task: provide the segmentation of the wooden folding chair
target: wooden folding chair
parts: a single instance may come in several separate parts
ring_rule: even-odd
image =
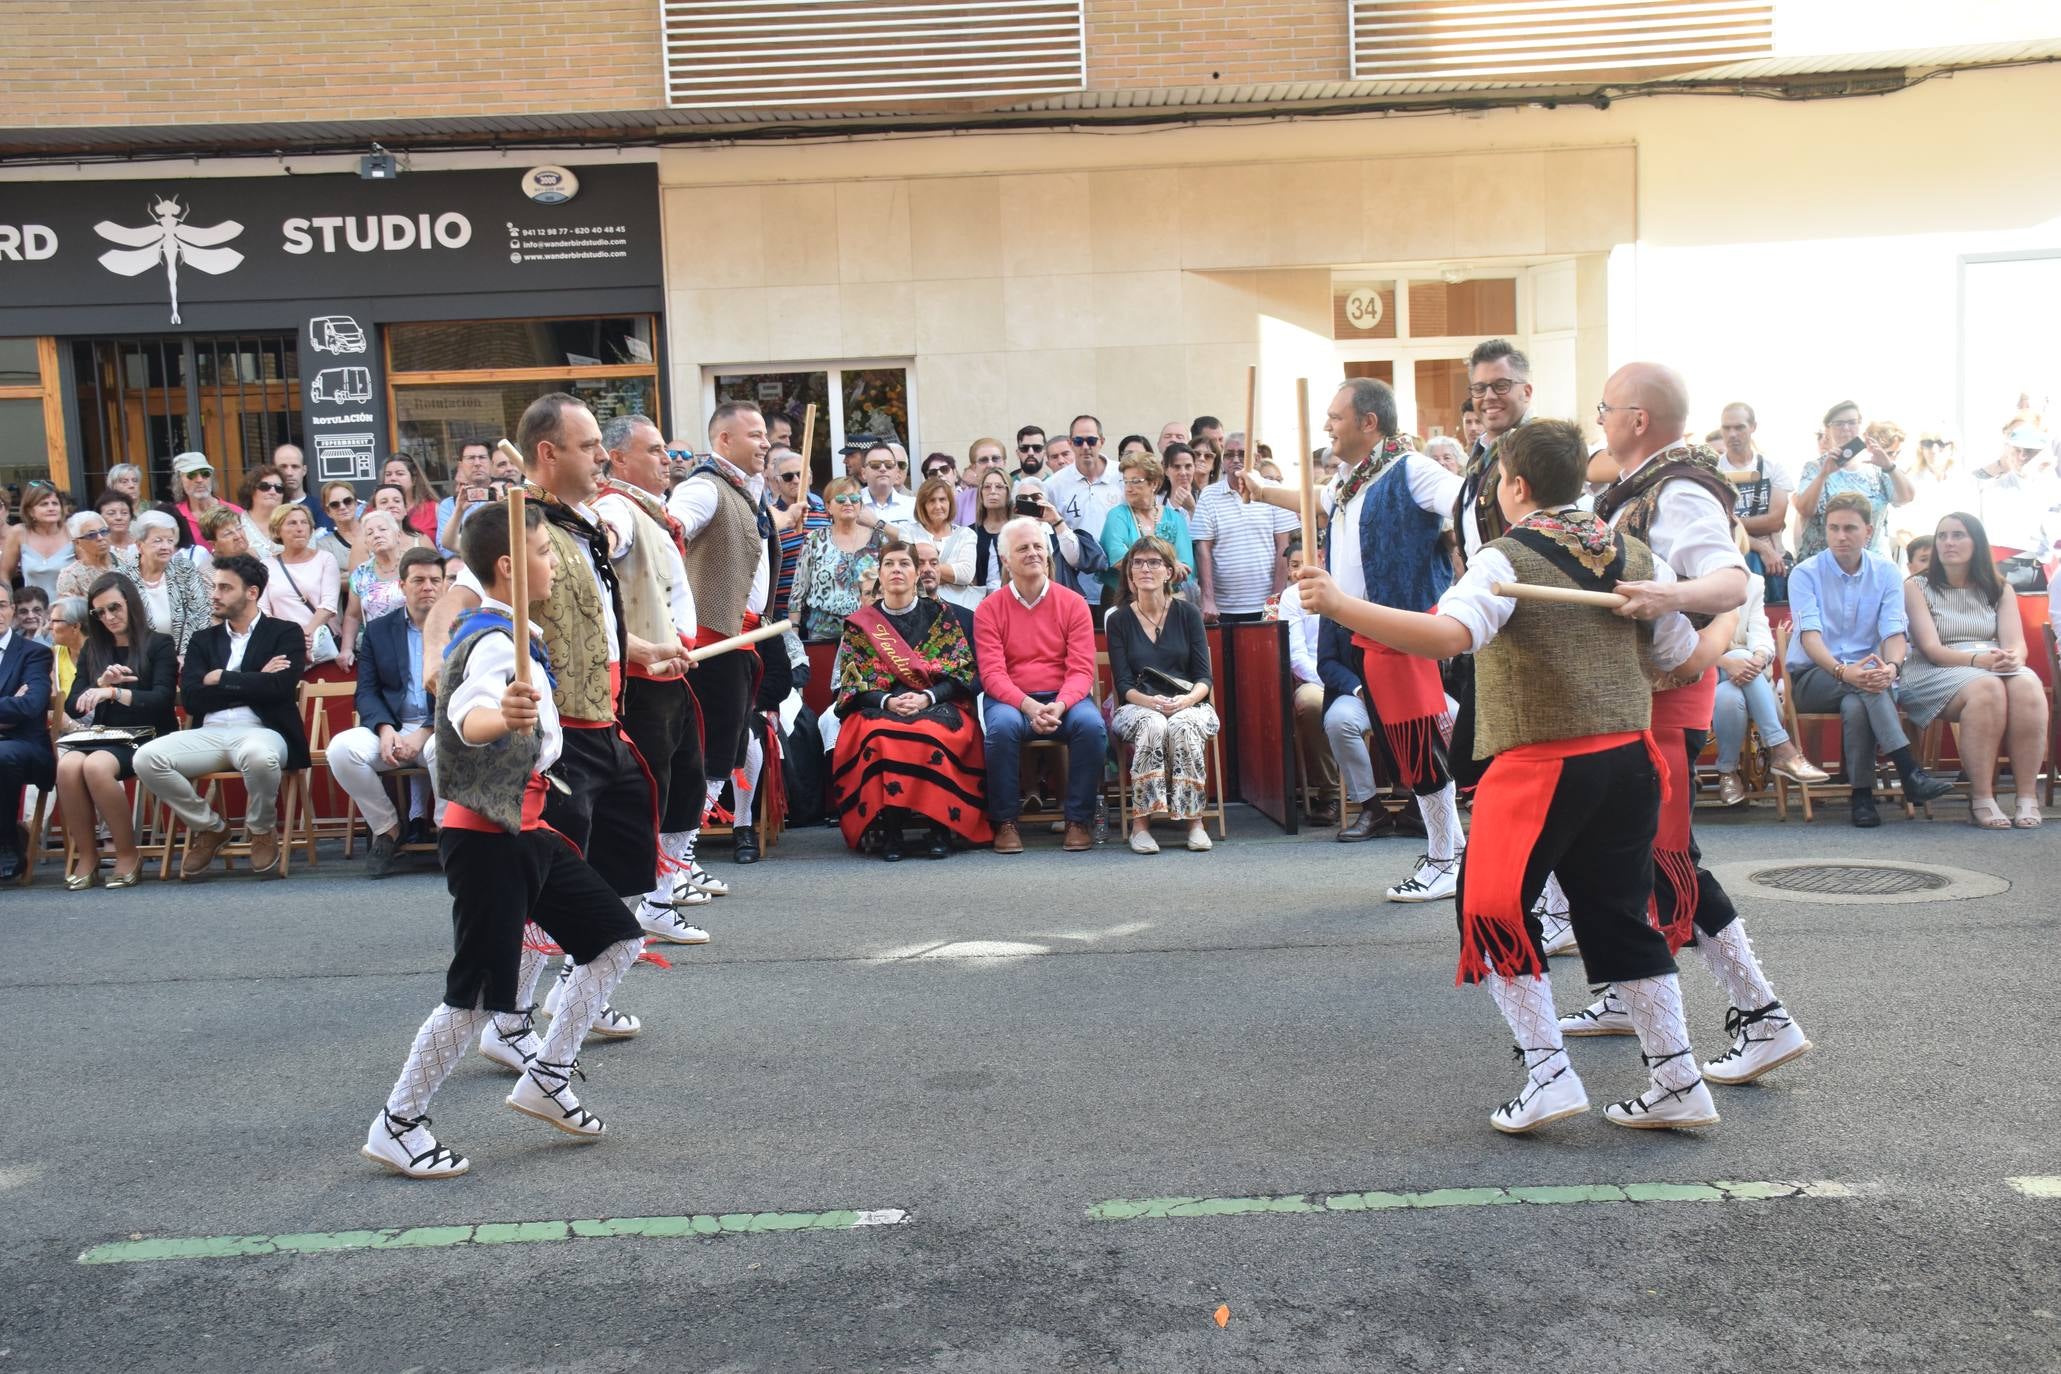
[[[1228,838],[1227,816],[1223,794],[1223,766],[1221,752],[1222,729],[1210,738],[1208,790],[1210,804],[1205,808],[1204,817],[1214,815],[1221,838]],[[1130,746],[1112,733],[1111,738],[1116,750],[1119,834],[1127,841],[1133,813],[1131,809]],[[1095,699],[1099,701],[1103,681],[1109,665],[1109,654],[1100,650],[1096,660]]]
[[[309,680],[301,682],[298,705],[307,739],[311,768],[328,770],[327,750],[337,731],[333,725],[328,703],[342,697],[353,702],[348,729],[357,724],[354,681]],[[316,844],[319,839],[344,839],[347,858],[358,817],[356,804],[339,784],[336,789],[345,798],[342,816],[319,816],[315,814],[312,772],[301,792],[305,805],[300,809],[292,842],[305,851],[310,868],[317,866]]]
[[[307,806],[308,769],[284,773],[275,806],[275,829],[280,841],[280,878],[290,877],[292,853],[298,842],[293,829],[301,807]],[[249,859],[251,844],[247,830],[240,839],[234,838],[239,826],[222,811],[222,788],[225,783],[242,781],[242,775],[233,769],[206,773],[192,780],[204,800],[228,825],[232,838],[217,850],[216,857],[233,871],[235,859]],[[183,856],[182,834],[190,841],[190,831],[176,812],[159,802],[163,809],[163,837],[158,849],[160,881],[171,879],[176,874],[175,855]],[[312,838],[305,843],[312,852]]]
[[[1786,729],[1806,759],[1810,759],[1810,740],[1814,737],[1805,733],[1804,724],[1830,726],[1834,740],[1843,740],[1840,713],[1801,712],[1797,709],[1795,688],[1787,667],[1786,652],[1794,627],[1787,622],[1775,627],[1777,687]],[[1801,784],[1778,773],[1774,774],[1778,817],[1786,822],[1788,816],[1788,793],[1791,788],[1799,794],[1805,822],[1814,820],[1814,800],[1820,796],[1837,796],[1865,782],[1882,792],[1879,761],[1869,779],[1848,779],[1843,783],[1835,778],[1818,784]],[[1830,774],[1843,769],[1843,758],[1836,757],[1829,761],[1811,760]],[[1902,798],[1900,784],[1892,791],[1903,804],[1907,819],[1916,814],[1910,803]]]

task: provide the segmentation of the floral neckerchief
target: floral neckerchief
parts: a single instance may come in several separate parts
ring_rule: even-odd
[[[1360,491],[1383,473],[1391,463],[1410,450],[1399,438],[1391,437],[1382,441],[1367,458],[1356,464],[1344,479],[1333,507],[1334,513],[1342,511]]]
[[[1570,507],[1559,511],[1536,510],[1525,516],[1513,528],[1517,530],[1531,530],[1552,541],[1593,574],[1600,577],[1617,558],[1617,542],[1611,527],[1589,512]]]

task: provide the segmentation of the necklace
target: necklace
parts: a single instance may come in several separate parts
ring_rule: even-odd
[[[1161,607],[1156,619],[1148,617],[1141,603],[1134,602],[1133,610],[1141,625],[1149,628],[1151,632],[1149,636],[1156,643],[1163,630],[1171,610],[1171,601]]]

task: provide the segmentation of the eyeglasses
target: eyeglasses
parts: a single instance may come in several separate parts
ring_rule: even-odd
[[[95,530],[86,531],[74,537],[81,539],[99,541],[107,540],[110,536],[110,532],[106,527]]]
[[[1019,453],[1027,454],[1044,452],[1045,444],[1019,443],[1017,447]]]
[[[284,489],[283,483],[272,481],[262,481],[254,485],[254,491],[278,493],[283,493]]]
[[[325,502],[325,508],[332,510],[347,508],[355,504],[354,498],[346,497],[340,497]]]
[[[1089,435],[1085,436],[1073,436],[1071,442],[1075,447],[1092,448],[1100,446],[1103,441],[1100,436]]]
[[[1486,383],[1469,383],[1468,388],[1469,396],[1478,399],[1492,393],[1498,397],[1506,397],[1520,380],[1513,378],[1499,378]]]
[[[1834,429],[1858,429],[1863,421],[1856,416],[1851,418],[1838,418],[1827,422],[1827,427]]]
[[[936,465],[924,470],[924,477],[931,478],[948,475],[955,470],[945,465]]]
[[[101,604],[91,608],[91,614],[96,618],[105,619],[117,612],[126,610],[124,603],[117,601]]]
[[[785,483],[790,483],[799,481],[801,474],[798,470],[793,472],[780,473],[776,474],[776,480]]]
[[[1608,414],[1621,411],[1636,411],[1645,412],[1647,408],[1639,406],[1611,406],[1606,403],[1599,401],[1596,406],[1595,415],[1599,423],[1605,420]]]
[[[1925,439],[1920,441],[1920,449],[1953,448],[1952,441],[1937,439]]]
[[[214,474],[212,469],[202,468],[200,469],[191,469],[181,474],[182,480],[189,481],[200,479],[211,479]]]
[[[1148,480],[1142,477],[1133,475],[1127,475],[1122,480],[1122,485],[1127,488],[1144,488],[1152,485]]]
[[[846,493],[832,498],[832,504],[856,506],[863,503],[863,498],[855,494]]]
[[[1131,566],[1134,571],[1139,570],[1165,571],[1169,566],[1164,560],[1156,558],[1137,558],[1132,560]]]

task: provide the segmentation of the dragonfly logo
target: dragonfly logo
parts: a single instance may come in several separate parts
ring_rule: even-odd
[[[153,224],[137,229],[105,220],[95,225],[95,232],[108,241],[126,246],[103,253],[98,260],[104,268],[117,275],[137,277],[163,262],[168,282],[172,325],[181,323],[178,299],[178,276],[181,263],[213,276],[232,271],[244,261],[241,252],[222,246],[241,234],[244,226],[233,220],[204,228],[184,223],[189,210],[175,198],[154,200],[148,208]]]

